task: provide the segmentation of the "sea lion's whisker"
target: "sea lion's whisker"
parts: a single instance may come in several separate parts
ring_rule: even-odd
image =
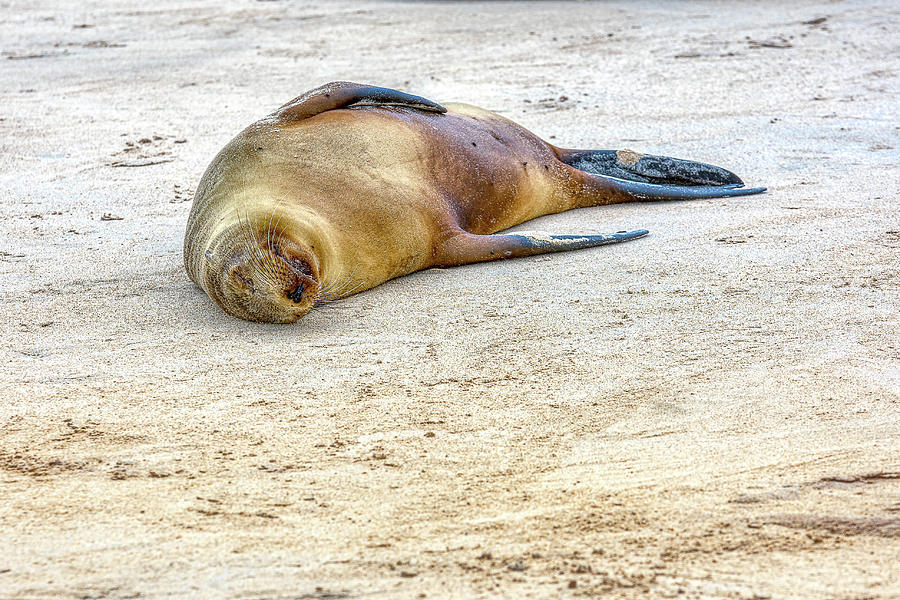
[[[321,300],[316,302],[314,306],[318,310],[328,310],[341,305],[346,298],[338,298],[340,299],[328,300]]]
[[[274,204],[270,216],[266,232],[266,250],[273,265],[278,264],[275,262],[274,249],[275,236],[277,235],[277,228],[284,215],[284,211],[280,213],[278,219],[273,227],[271,227],[271,221],[274,216],[275,212],[284,201],[288,192],[286,191]]]
[[[348,290],[342,290],[340,293],[344,296],[341,298],[337,298],[334,300],[342,300],[351,295],[362,287],[368,283],[365,281],[360,281],[357,285],[352,288]]]
[[[249,209],[247,205],[246,197],[242,197],[243,213],[243,217],[239,206],[235,208],[241,233],[248,250],[252,250],[253,245],[253,233],[249,213]],[[246,185],[243,172],[242,173],[242,191],[246,190]]]
[[[277,281],[279,277],[274,261],[270,266],[267,262],[264,254],[261,258],[261,252],[259,248],[259,239],[253,230],[249,214],[249,211],[245,211],[243,218],[238,212],[238,219],[241,230],[240,238],[244,247],[242,249],[246,251],[248,265],[252,265],[264,278],[271,282]]]
[[[274,255],[275,251],[274,244],[275,238],[277,234],[277,227],[284,215],[284,212],[282,212],[279,217],[275,224],[274,228],[271,232],[271,238],[267,245],[266,249],[269,257],[274,266],[276,260]],[[270,234],[267,232],[267,236]]]
[[[359,262],[345,279],[336,281],[335,283],[320,290],[320,294],[324,299],[328,300],[331,295],[340,293],[344,290],[338,288],[344,288],[349,286],[355,273],[359,266]]]
[[[320,287],[319,292],[321,294],[328,294],[338,286],[346,282],[346,279],[342,279]]]
[[[241,243],[243,247],[240,249],[248,252],[252,252],[253,243],[252,242],[251,228],[249,220],[249,215],[245,209],[245,216],[241,215],[240,210],[236,210],[239,228],[237,239],[237,241]]]
[[[281,203],[282,199],[278,199],[280,200],[274,203],[270,211],[270,212],[266,227],[266,239],[267,247],[271,247],[272,243],[272,239],[270,236],[272,220],[274,217],[276,211]]]
[[[246,241],[250,255],[247,261],[254,266],[271,280],[277,280],[278,276],[277,271],[266,264],[267,258],[265,254],[261,256],[259,252],[259,247],[261,243],[260,237],[258,232],[254,231],[249,214],[249,210],[245,210],[246,220],[246,224],[241,223],[245,230]],[[277,210],[278,203],[275,203],[269,214],[274,215],[274,211]],[[247,202],[245,195],[244,203],[246,206]],[[273,263],[272,267],[276,266]]]
[[[248,209],[246,210],[243,218],[238,214],[239,225],[241,226],[241,232],[246,251],[248,255],[247,262],[273,277],[274,274],[268,272],[261,263],[257,254],[258,239],[253,231]]]
[[[317,297],[323,300],[328,300],[333,294],[333,292],[336,288],[335,284],[326,288],[320,288],[319,293],[318,291]],[[343,286],[347,280],[343,280],[340,282]]]
[[[239,210],[237,211],[239,224],[242,230],[246,252],[249,254],[248,263],[253,266],[270,281],[277,280],[278,276],[274,269],[269,269],[260,258],[257,253],[257,249],[260,241],[258,234],[253,227],[250,215],[247,196],[246,171],[241,169],[241,191],[243,192],[242,201],[244,208],[244,218],[242,218]],[[273,214],[277,207],[277,203],[272,209]]]
[[[335,296],[339,295],[340,291],[337,286],[332,286],[327,289],[321,289],[316,297],[324,301],[328,301],[332,300]],[[349,279],[345,279],[340,282],[340,287],[345,287],[349,285],[350,281]]]
[[[349,288],[349,284],[353,282],[349,277],[346,284],[339,289],[323,297],[327,301],[335,301],[347,297],[366,283],[365,281],[360,281],[356,286]]]
[[[349,290],[340,292],[340,294],[344,294],[341,297],[327,298],[320,300],[317,299],[316,305],[328,306],[343,302],[344,301],[357,290],[366,284],[366,282],[361,280],[358,284]]]

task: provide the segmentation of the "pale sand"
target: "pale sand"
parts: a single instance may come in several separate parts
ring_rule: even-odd
[[[900,593],[900,180],[897,114],[900,16],[892,2],[671,3],[247,2],[224,9],[216,2],[93,2],[62,10],[53,1],[0,3],[0,191],[0,299],[2,303],[0,493],[0,597],[429,598],[510,597],[896,598]],[[498,111],[563,146],[634,149],[702,160],[733,169],[768,194],[731,200],[642,204],[576,211],[527,223],[523,229],[576,234],[646,227],[652,235],[631,243],[562,255],[422,272],[312,313],[294,326],[262,326],[228,318],[191,284],[181,266],[182,233],[194,188],[210,159],[238,130],[301,92],[336,78],[377,83],[444,101],[463,100]]]

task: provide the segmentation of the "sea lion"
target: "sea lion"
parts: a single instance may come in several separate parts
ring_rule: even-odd
[[[536,217],[582,207],[640,200],[731,197],[761,192],[765,188],[746,188],[736,175],[717,166],[626,151],[571,150],[555,147],[504,117],[467,104],[442,104],[394,90],[338,81],[303,94],[238,134],[214,159],[203,176],[194,199],[185,234],[184,259],[189,277],[229,314],[252,321],[294,322],[319,302],[345,297],[416,270],[585,248],[633,239],[648,234],[645,230],[596,235],[493,234]]]

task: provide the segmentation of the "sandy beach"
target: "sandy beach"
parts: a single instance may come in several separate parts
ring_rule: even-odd
[[[900,597],[900,122],[900,11],[889,1],[709,2],[201,2],[178,0],[62,3],[0,1],[0,475],[0,598],[240,598],[244,599],[569,598],[887,599]],[[314,311],[293,325],[261,325],[230,318],[187,278],[182,261],[183,231],[197,184],[211,157],[241,129],[302,92],[336,79],[398,88],[439,102],[464,101],[496,111],[561,147],[621,149],[694,159],[727,167],[766,194],[725,200],[640,203],[577,210],[528,222],[518,229],[568,234],[647,228],[647,238],[611,247],[416,273]]]

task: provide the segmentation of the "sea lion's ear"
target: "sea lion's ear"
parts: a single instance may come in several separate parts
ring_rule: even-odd
[[[387,106],[406,107],[428,112],[445,113],[447,109],[440,105],[427,99],[388,88],[371,86],[349,82],[332,82],[299,96],[278,109],[273,116],[279,119],[292,121],[305,119],[326,111],[353,106]]]

